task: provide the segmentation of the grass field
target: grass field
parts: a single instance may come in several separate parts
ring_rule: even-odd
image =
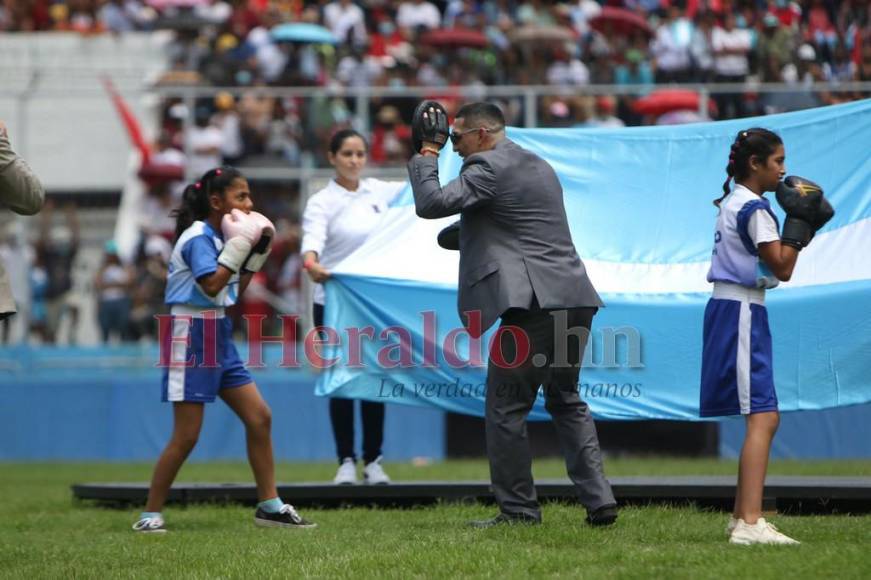
[[[151,464],[0,464],[0,576],[5,578],[82,577],[221,577],[422,578],[477,577],[776,578],[871,578],[871,516],[828,516],[776,517],[780,529],[804,542],[796,547],[730,546],[724,534],[727,515],[684,507],[635,507],[623,509],[616,527],[594,530],[583,524],[584,511],[576,505],[545,504],[543,526],[473,530],[465,522],[495,514],[493,506],[448,505],[408,510],[349,509],[300,511],[320,524],[318,529],[307,532],[254,528],[251,509],[242,507],[198,506],[165,510],[170,532],[163,535],[137,535],[129,530],[139,510],[108,509],[71,501],[70,483],[92,481],[145,481],[150,476]],[[734,461],[646,459],[612,459],[606,462],[607,475],[734,475]],[[421,467],[404,464],[386,465],[394,479],[487,479],[487,467],[483,461],[454,461]],[[781,475],[871,475],[871,461],[849,462],[774,462],[769,472]],[[188,464],[180,474],[179,481],[249,481],[248,466],[242,463]],[[279,481],[327,480],[333,475],[333,464],[279,464]],[[535,463],[536,477],[565,477],[562,464],[554,460],[540,460]]]

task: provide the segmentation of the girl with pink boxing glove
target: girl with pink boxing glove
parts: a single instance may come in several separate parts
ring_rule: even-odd
[[[239,171],[228,166],[207,171],[200,180],[185,189],[181,206],[177,211],[176,241],[170,260],[165,300],[171,307],[171,332],[162,333],[162,400],[173,403],[174,425],[171,438],[155,466],[145,510],[132,528],[141,533],[166,532],[161,511],[175,476],[196,443],[203,420],[204,404],[213,402],[219,395],[245,424],[248,455],[256,483],[259,502],[255,514],[255,525],[301,529],[317,527],[279,499],[275,483],[271,435],[271,413],[232,342],[232,325],[224,309],[236,303],[255,273],[263,266],[269,254],[276,229],[266,217],[252,211],[253,204],[247,181]]]

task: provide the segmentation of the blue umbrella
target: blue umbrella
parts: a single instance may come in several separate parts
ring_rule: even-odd
[[[335,45],[338,41],[335,37],[327,28],[315,24],[305,23],[286,23],[274,26],[270,32],[273,39],[278,42],[295,42],[304,43],[327,44]]]

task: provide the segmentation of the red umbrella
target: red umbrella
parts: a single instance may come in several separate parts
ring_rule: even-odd
[[[604,33],[610,31],[617,34],[626,35],[630,35],[636,32],[642,32],[652,37],[653,32],[645,18],[636,13],[626,9],[619,8],[608,6],[602,8],[601,12],[590,20],[590,26],[597,31]]]
[[[185,180],[185,173],[184,166],[180,165],[166,164],[159,164],[150,161],[143,163],[137,175],[143,181],[152,186],[159,184]]]
[[[677,89],[665,89],[652,92],[646,96],[640,98],[633,103],[633,109],[638,113],[644,115],[661,115],[672,111],[681,110],[699,110],[700,98],[699,94],[693,91]],[[714,100],[708,99],[708,111],[714,111],[715,107]]]
[[[484,48],[489,45],[489,41],[485,34],[477,30],[461,28],[443,28],[429,31],[421,36],[420,42],[433,46],[448,48]]]

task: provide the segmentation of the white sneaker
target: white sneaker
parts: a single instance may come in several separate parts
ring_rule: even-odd
[[[730,515],[729,521],[726,527],[726,534],[730,536],[738,524],[739,520],[732,515]]]
[[[352,485],[357,483],[356,465],[354,459],[349,457],[344,459],[341,465],[340,465],[334,478],[334,484],[341,485]]]
[[[765,519],[760,517],[755,524],[751,525],[739,519],[730,537],[730,543],[744,545],[761,544],[797,545],[799,542],[779,532],[773,524],[768,523]]]
[[[391,480],[384,470],[380,463],[382,458],[381,455],[373,461],[365,466],[364,471],[364,481],[369,484],[378,485],[389,484]]]
[[[142,533],[164,533],[166,532],[164,520],[160,517],[143,517],[133,524],[132,528],[135,532]]]

